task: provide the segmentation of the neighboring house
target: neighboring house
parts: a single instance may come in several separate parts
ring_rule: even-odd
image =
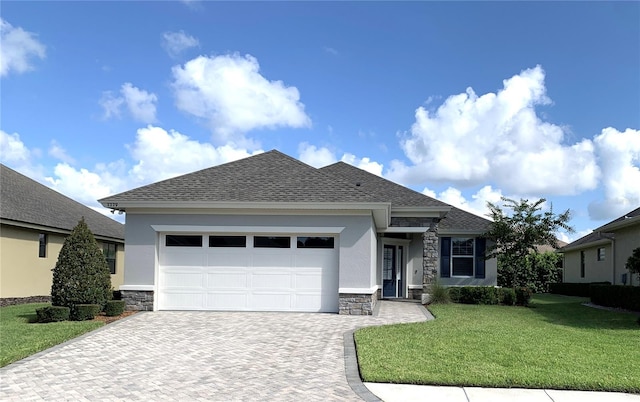
[[[496,285],[496,259],[484,261],[485,240],[479,236],[487,230],[489,221],[339,161],[319,170],[277,151],[273,151],[177,177],[108,197],[100,200],[105,207],[127,212],[126,233],[125,280],[120,289],[129,309],[166,310],[253,310],[336,312],[344,314],[371,314],[379,298],[419,298],[437,275],[445,285]]]
[[[103,249],[110,267],[112,284],[116,290],[124,281],[124,225],[49,188],[1,164],[0,166],[0,298],[13,298],[50,295],[52,283],[52,272],[65,239],[83,216],[98,242]]]
[[[626,284],[639,285],[639,279],[631,277],[625,267],[627,261],[634,249],[640,247],[640,207],[596,229],[591,233],[563,247],[560,251],[564,253],[564,282],[575,283],[586,282],[584,283],[609,281],[613,284]]]

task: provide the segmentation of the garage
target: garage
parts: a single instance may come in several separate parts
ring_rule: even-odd
[[[306,234],[237,234],[203,233],[185,234],[160,233],[157,306],[158,310],[206,310],[263,311],[338,312],[338,238],[333,236]]]

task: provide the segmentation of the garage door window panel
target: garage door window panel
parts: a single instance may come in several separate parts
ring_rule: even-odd
[[[334,249],[334,237],[297,237],[297,249]]]
[[[166,235],[165,244],[168,247],[202,247],[203,240],[201,235]]]
[[[291,248],[291,238],[287,236],[254,236],[254,248]]]
[[[213,236],[209,236],[209,247],[216,248],[228,247],[241,248],[246,248],[246,236],[221,236],[215,235]]]

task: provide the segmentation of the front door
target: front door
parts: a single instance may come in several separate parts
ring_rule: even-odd
[[[403,259],[404,246],[398,245],[393,245],[385,244],[383,252],[383,264],[382,268],[383,280],[383,287],[382,298],[400,298],[404,296]]]

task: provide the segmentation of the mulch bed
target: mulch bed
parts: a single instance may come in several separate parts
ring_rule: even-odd
[[[94,321],[100,321],[106,323],[104,324],[108,324],[123,318],[127,317],[136,313],[138,312],[136,311],[126,311],[121,314],[117,316],[110,316],[112,317],[107,316],[103,313],[102,313],[94,318]]]

